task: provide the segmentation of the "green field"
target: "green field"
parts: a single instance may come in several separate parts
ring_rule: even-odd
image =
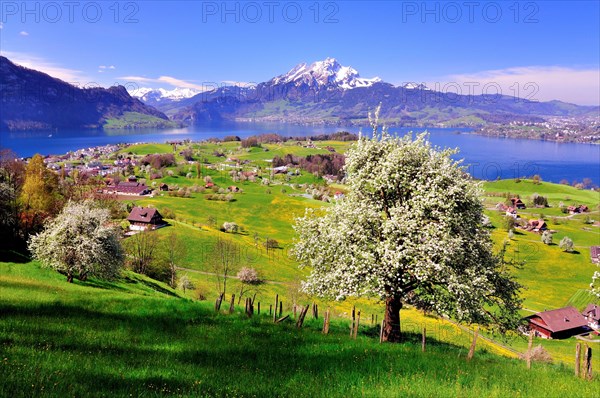
[[[393,345],[376,343],[377,328],[363,326],[356,341],[348,337],[345,323],[333,321],[329,336],[320,334],[320,320],[308,320],[301,331],[291,323],[274,325],[266,313],[248,320],[239,307],[233,315],[215,314],[211,302],[199,302],[177,297],[168,287],[128,273],[123,280],[110,283],[93,281],[68,284],[56,273],[39,268],[34,264],[0,264],[0,308],[3,315],[0,319],[0,396],[12,397],[119,396],[272,397],[313,397],[382,396],[403,397],[462,396],[466,397],[551,396],[567,391],[572,396],[594,396],[599,382],[587,382],[573,377],[570,369],[561,365],[534,364],[528,372],[523,361],[500,357],[481,347],[471,362],[466,361],[467,348],[430,338],[425,353],[420,352],[420,336],[408,334],[406,342]]]
[[[479,338],[476,359],[467,364],[464,359],[472,338],[471,328],[406,307],[402,311],[403,328],[408,340],[400,345],[378,345],[373,315],[382,320],[383,304],[375,298],[357,298],[336,302],[309,297],[298,290],[307,270],[300,270],[289,252],[294,242],[293,220],[307,209],[329,205],[306,196],[306,184],[323,187],[323,179],[303,171],[300,176],[269,175],[270,159],[290,153],[299,156],[328,152],[327,145],[342,153],[351,143],[324,141],[311,149],[289,142],[245,149],[237,142],[189,144],[201,168],[183,162],[179,152],[188,145],[180,145],[174,153],[179,165],[168,169],[174,174],[147,183],[167,183],[173,189],[203,185],[206,175],[219,187],[238,186],[243,192],[233,194],[234,201],[206,200],[212,191],[194,192],[188,197],[175,197],[159,191],[154,197],[130,198],[126,201],[174,213],[169,227],[153,232],[161,238],[174,231],[186,246],[178,275],[189,277],[198,288],[190,292],[174,291],[159,282],[127,272],[121,281],[66,284],[62,276],[37,267],[37,263],[0,264],[0,319],[0,396],[128,395],[231,396],[513,396],[556,395],[556,391],[573,391],[573,396],[583,396],[598,389],[598,380],[588,384],[571,377],[576,340],[537,340],[555,360],[553,365],[536,364],[530,373],[516,357],[527,350],[526,338],[513,334],[506,342],[483,331],[485,338]],[[600,245],[600,227],[585,222],[587,216],[600,221],[598,192],[543,182],[505,180],[482,183],[486,212],[495,227],[491,231],[497,250],[508,240],[508,256],[525,264],[514,275],[523,285],[524,314],[573,304],[580,309],[594,300],[586,291],[596,266],[591,263],[589,246]],[[292,314],[293,305],[318,304],[322,313],[330,307],[334,319],[329,337],[318,333],[323,320],[308,320],[305,328],[298,332],[292,324],[274,325],[265,317],[246,318],[239,307],[234,315],[215,314],[212,307],[217,294],[216,279],[207,259],[218,236],[239,243],[244,258],[240,265],[256,268],[265,282],[254,293],[266,312],[277,293],[284,303],[284,313]],[[517,230],[511,240],[503,226],[503,214],[493,207],[509,193],[520,196],[529,208],[518,212],[524,219],[544,217],[554,235],[554,245],[543,245],[538,234]],[[120,153],[137,156],[174,152],[170,144],[139,144],[120,149]],[[271,179],[270,185],[246,181],[233,182],[229,173],[233,169],[258,170],[259,176]],[[347,338],[349,318],[353,305],[362,312],[363,325],[357,342]],[[558,209],[560,204],[587,204],[591,212],[568,217]],[[536,209],[530,203],[534,193],[548,197],[550,208]],[[557,245],[564,235],[574,240],[575,253],[564,253]],[[219,231],[222,222],[237,222],[242,230],[234,234]],[[425,354],[420,352],[420,334],[424,327],[432,344]],[[226,300],[241,287],[234,277],[228,281]],[[279,247],[267,253],[263,244],[268,239],[277,239]],[[594,348],[594,369],[600,369],[600,357]],[[345,188],[333,183],[331,191]],[[103,390],[95,389],[102,379]],[[208,301],[196,300],[202,294]]]

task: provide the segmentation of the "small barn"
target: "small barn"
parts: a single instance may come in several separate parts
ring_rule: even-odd
[[[536,336],[551,339],[564,339],[572,336],[589,332],[588,322],[582,314],[574,307],[571,306],[548,311],[540,312],[525,318],[528,321],[530,330],[533,330]]]
[[[130,224],[130,229],[139,231],[146,230],[153,230],[166,225],[161,215],[158,210],[154,208],[134,207],[131,211],[127,219]]]

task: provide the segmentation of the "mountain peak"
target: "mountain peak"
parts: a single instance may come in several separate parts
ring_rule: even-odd
[[[144,87],[140,88],[136,88],[130,91],[130,95],[133,97],[138,98],[145,102],[159,102],[163,99],[171,100],[176,102],[185,99],[190,98],[200,93],[202,91],[195,89],[178,87],[171,90],[167,90],[162,88],[155,89]]]
[[[358,87],[367,87],[382,80],[377,77],[371,79],[361,78],[357,70],[349,66],[343,66],[334,58],[329,57],[324,60],[314,62],[309,65],[305,63],[298,64],[287,73],[274,78],[269,82],[272,84],[285,84],[292,83],[296,85],[300,85],[305,84],[309,86],[350,89]]]

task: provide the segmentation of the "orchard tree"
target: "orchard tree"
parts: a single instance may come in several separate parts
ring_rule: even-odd
[[[195,290],[196,288],[192,281],[186,276],[182,276],[179,282],[179,286],[183,291],[185,295],[186,291],[187,290]]]
[[[542,233],[541,238],[542,242],[547,245],[551,245],[553,241],[553,234],[548,230],[546,230]]]
[[[489,232],[482,226],[483,206],[479,198],[480,188],[457,162],[451,160],[452,150],[439,150],[428,144],[425,133],[412,140],[410,136],[395,139],[384,130],[379,133],[375,122],[373,138],[360,137],[347,153],[345,169],[349,191],[342,200],[323,210],[307,209],[305,216],[296,220],[295,230],[299,236],[292,251],[303,267],[310,267],[311,273],[302,286],[307,293],[341,299],[351,296],[377,296],[385,301],[385,316],[384,341],[400,341],[400,310],[411,296],[430,303],[432,311],[453,317],[460,322],[494,325],[502,332],[518,326],[520,302],[519,293],[520,285],[511,279],[508,265],[503,256],[493,254]]]
[[[58,216],[49,223],[44,231],[31,237],[29,244],[29,248],[34,258],[40,261],[44,266],[52,268],[65,275],[68,282],[72,282],[75,275],[82,280],[86,280],[88,276],[95,276],[101,278],[112,278],[118,275],[122,267],[124,257],[120,242],[118,229],[111,225],[110,214],[109,210],[95,207],[92,201],[88,201],[80,203],[69,202]]]
[[[238,303],[239,305],[244,294],[249,292],[255,287],[263,283],[256,269],[247,267],[242,267],[237,274],[236,278],[241,282],[240,293],[238,297]]]
[[[562,238],[559,244],[559,246],[563,251],[568,252],[572,252],[574,247],[574,243],[573,242],[569,237],[566,236]]]

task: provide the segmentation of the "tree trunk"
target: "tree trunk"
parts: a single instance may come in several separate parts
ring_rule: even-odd
[[[73,276],[71,272],[68,272],[67,275],[67,282],[69,283],[73,283]]]
[[[383,336],[382,341],[393,342],[400,342],[401,338],[400,319],[400,311],[403,305],[400,297],[396,296],[391,296],[386,298],[385,317],[385,325],[383,331]]]

